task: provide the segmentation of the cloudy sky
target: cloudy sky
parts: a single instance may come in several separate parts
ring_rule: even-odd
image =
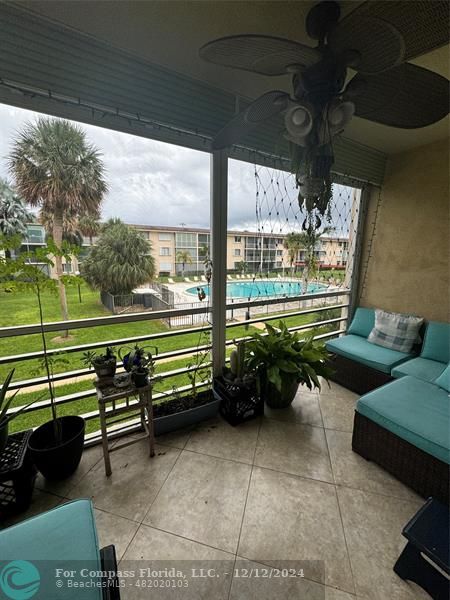
[[[106,169],[109,190],[102,204],[102,219],[117,217],[129,223],[151,225],[179,225],[183,223],[187,227],[209,227],[210,222],[209,207],[209,154],[101,128],[83,124],[89,141],[101,151]],[[263,168],[258,168],[260,200],[261,207],[259,225],[265,231],[288,232],[298,228],[301,223],[292,180],[289,176]],[[257,230],[255,166],[231,159],[229,166],[229,192],[228,229],[240,229]],[[34,121],[39,114],[33,112],[0,104],[0,176],[11,180],[7,170],[6,158],[16,135],[27,121]]]

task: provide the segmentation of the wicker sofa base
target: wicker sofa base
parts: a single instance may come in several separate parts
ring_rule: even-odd
[[[450,466],[425,452],[380,426],[366,417],[355,411],[352,445],[353,450],[366,459],[375,462],[403,483],[425,498],[432,496],[445,504],[449,504],[449,478]]]
[[[329,378],[333,381],[356,393],[362,395],[393,380],[391,376],[385,373],[378,371],[360,363],[333,353],[330,360],[332,369],[334,369],[334,374]]]

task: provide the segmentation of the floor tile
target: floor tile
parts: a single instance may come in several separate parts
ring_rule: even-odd
[[[249,465],[225,460],[190,452],[184,450],[144,520],[147,524],[232,553],[236,550],[251,469]]]
[[[321,428],[298,424],[287,423],[264,418],[260,430],[255,457],[255,464],[259,466],[329,482],[333,482],[332,474],[324,430]]]
[[[187,586],[179,589],[149,589],[146,595],[141,588],[128,586],[121,595],[124,600],[135,600],[150,597],[154,600],[164,599],[177,600],[193,600],[213,598],[219,600],[226,600],[228,596],[234,559],[234,555],[147,526],[142,524],[127,550],[120,564],[118,569],[129,570],[137,570],[141,568],[150,568],[159,571],[172,568],[182,572],[186,576]],[[219,577],[192,578],[192,569],[214,570]]]
[[[303,386],[300,387],[293,402],[289,407],[282,409],[272,409],[265,404],[265,416],[272,419],[294,423],[295,422],[311,425],[322,426],[322,418],[319,405],[318,392],[311,392]]]
[[[79,466],[73,475],[61,481],[52,481],[46,480],[39,472],[36,481],[36,487],[45,491],[57,494],[63,496],[67,496],[69,492],[87,473],[92,468],[101,461],[103,462],[103,453],[101,445],[96,445],[83,451],[82,457]]]
[[[171,432],[158,436],[156,440],[158,444],[166,445],[182,449],[186,446],[187,441],[188,441],[191,434],[191,428],[187,429],[183,429]]]
[[[368,599],[379,600],[393,599],[400,600],[421,597],[419,588],[402,581],[393,571],[393,567],[406,542],[401,533],[403,527],[423,503],[423,500],[411,502],[347,488],[338,488],[338,496],[351,563],[354,576],[357,595]]]
[[[260,562],[283,566],[281,561],[288,560],[317,561],[307,565],[309,575],[304,574],[310,579],[333,586],[348,592],[353,592],[353,583],[338,506],[335,487],[329,484],[310,480],[255,467],[253,471],[243,524],[238,552],[240,556]],[[325,581],[322,575],[325,568]]]
[[[319,399],[323,422],[325,428],[351,432],[353,431],[354,412],[356,403],[359,397],[355,394],[340,387],[336,390],[334,386],[331,391],[325,391],[325,387],[323,387],[323,393],[320,394]]]
[[[235,427],[232,426],[220,418],[216,418],[198,426],[194,429],[185,449],[218,457],[252,464],[253,460],[258,432],[260,425],[260,420],[256,419]]]
[[[100,548],[111,544],[115,545],[117,560],[120,560],[125,551],[139,527],[139,523],[112,514],[95,508],[95,519],[99,541]]]
[[[52,509],[65,500],[62,497],[49,493],[43,491],[35,487],[33,492],[32,499],[30,506],[27,510],[16,515],[7,518],[3,520],[0,519],[0,530],[12,526],[41,513]]]
[[[267,600],[284,599],[309,600],[326,600],[325,586],[300,576],[294,576],[296,569],[296,561],[286,561],[285,567],[289,572],[289,576],[283,576],[272,571],[272,567],[268,567],[259,563],[238,557],[233,572],[233,579],[230,596],[230,600]]]
[[[325,430],[328,443],[333,473],[336,484],[356,488],[365,491],[389,495],[414,501],[418,501],[418,496],[412,491],[376,464],[366,460],[353,451],[351,447],[352,434],[339,431]]]
[[[109,477],[105,476],[103,461],[97,464],[69,493],[70,498],[85,497],[92,497],[96,507],[126,518],[137,521],[141,521],[165,480],[179,455],[180,450],[166,446],[155,445],[156,456],[149,458],[147,439],[110,454],[113,474]]]

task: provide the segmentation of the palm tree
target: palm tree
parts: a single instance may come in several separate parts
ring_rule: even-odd
[[[183,251],[179,250],[176,254],[176,261],[182,265],[182,275],[184,278],[186,264],[192,264],[192,258],[189,252],[185,250]]]
[[[139,232],[117,219],[112,219],[102,226],[100,235],[97,244],[91,247],[87,256],[81,264],[82,275],[91,287],[108,292],[113,295],[121,295],[130,294],[133,289],[152,280],[155,273],[155,262],[151,252],[151,245]]]
[[[297,234],[301,249],[305,249],[306,253],[305,263],[302,276],[302,292],[307,294],[308,284],[310,280],[317,276],[318,270],[318,261],[316,255],[316,251],[320,238],[324,235],[326,235],[335,229],[332,227],[325,227],[320,231],[310,227],[308,229],[298,234]]]
[[[302,247],[302,244],[300,238],[300,234],[293,232],[286,235],[284,242],[284,246],[288,251],[288,255],[291,271],[291,277],[294,277],[295,263],[298,253]]]
[[[34,216],[25,208],[24,204],[11,187],[4,179],[0,178],[0,233],[7,238],[11,238],[15,236],[25,237],[27,233],[27,223],[34,221]],[[10,258],[10,251],[8,248],[5,252],[7,258]]]
[[[104,176],[104,167],[98,150],[88,142],[82,129],[68,121],[45,118],[39,118],[36,122],[26,124],[14,143],[9,158],[9,168],[19,192],[31,206],[39,206],[43,215],[52,215],[52,236],[56,247],[60,249],[62,244],[64,220],[72,220],[87,213],[97,213],[107,188]],[[62,320],[68,320],[68,314],[65,288],[61,280],[63,272],[61,255],[55,255],[56,278],[58,283]]]
[[[80,232],[85,236],[89,238],[90,246],[94,245],[93,244],[93,238],[99,234],[101,226],[99,220],[99,214],[87,214],[80,217],[78,221],[78,227]]]

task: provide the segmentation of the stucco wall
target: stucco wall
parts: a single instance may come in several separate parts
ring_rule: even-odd
[[[388,310],[418,314],[429,320],[449,321],[449,254],[450,250],[449,233],[449,145],[447,139],[390,157],[377,214],[378,192],[372,191],[365,229],[360,296],[360,305],[371,307],[379,307]]]

